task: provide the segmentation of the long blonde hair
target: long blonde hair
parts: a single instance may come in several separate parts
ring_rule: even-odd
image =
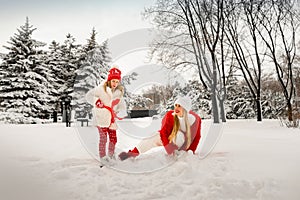
[[[191,143],[191,135],[190,124],[188,120],[188,114],[186,110],[184,108],[183,111],[183,116],[186,128],[186,139],[187,137],[186,144],[186,150],[188,149]],[[177,137],[177,134],[179,130],[180,126],[180,124],[179,119],[177,115],[174,115],[174,123],[172,131],[168,138],[170,144],[173,140],[173,139]]]

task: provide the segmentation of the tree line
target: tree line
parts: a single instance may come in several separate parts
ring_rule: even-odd
[[[248,89],[250,97],[255,104],[254,112],[258,121],[262,121],[263,111],[262,96],[263,90],[262,83],[267,81],[262,78],[269,77],[270,84],[275,80],[284,98],[285,107],[281,109],[285,112],[286,118],[290,121],[294,121],[297,100],[296,91],[296,79],[300,76],[299,63],[300,56],[296,53],[300,50],[299,29],[300,22],[299,7],[296,1],[287,0],[164,0],[157,0],[155,4],[144,11],[144,17],[148,19],[159,29],[163,29],[165,34],[160,39],[152,43],[152,55],[160,58],[160,61],[171,68],[180,68],[184,70],[195,68],[202,86],[209,91],[212,104],[212,110],[214,122],[226,121],[226,112],[225,101],[230,100],[229,92],[231,85],[232,77],[238,77]]]
[[[96,31],[92,28],[91,37],[87,39],[87,43],[83,45],[76,43],[76,39],[69,33],[61,44],[53,40],[46,51],[41,48],[45,47],[46,43],[35,40],[31,35],[36,29],[29,22],[28,16],[25,22],[10,39],[7,46],[3,46],[8,50],[8,53],[2,53],[2,63],[0,63],[0,110],[1,114],[0,121],[4,121],[12,123],[34,123],[37,118],[48,118],[55,112],[62,113],[63,106],[64,102],[68,97],[72,98],[73,109],[77,110],[77,113],[83,112],[90,107],[86,102],[84,98],[87,91],[95,86],[105,79],[109,68],[108,64],[110,61],[109,53],[106,41],[99,45],[96,40]]]
[[[172,99],[180,93],[189,94],[193,100],[193,109],[208,117],[212,117],[215,123],[228,119],[256,117],[259,122],[263,118],[274,118],[284,114],[289,121],[294,121],[299,114],[297,100],[298,95],[295,87],[300,84],[300,57],[297,53],[300,48],[299,31],[299,10],[293,1],[255,0],[157,0],[155,4],[144,11],[143,16],[151,20],[158,29],[163,29],[160,40],[153,41],[151,54],[166,66],[175,69],[185,70],[196,69],[198,80],[190,80],[188,84],[183,87],[171,86],[166,87],[163,91],[170,91],[167,99],[156,90],[163,100],[161,110],[162,112],[172,107]],[[106,78],[110,60],[107,40],[99,45],[96,40],[96,30],[92,30],[91,35],[86,44],[77,44],[75,39],[71,34],[67,34],[62,44],[52,41],[47,50],[41,50],[46,44],[31,37],[35,30],[27,17],[25,24],[20,27],[5,47],[9,52],[1,55],[3,61],[0,65],[0,120],[15,123],[32,123],[35,118],[47,118],[55,111],[62,112],[64,98],[71,96],[73,108],[80,117],[89,112],[92,106],[87,104],[84,98],[86,92]],[[128,108],[145,107],[151,100],[140,95],[125,93]],[[137,74],[132,74],[123,78],[123,85],[129,84],[136,78]]]
[[[108,46],[108,39],[99,45],[96,40],[97,31],[93,28],[86,44],[77,44],[75,39],[69,32],[62,44],[59,43],[54,40],[50,43],[48,49],[44,50],[42,48],[46,46],[46,43],[35,40],[31,35],[36,29],[29,22],[28,16],[25,22],[10,39],[7,46],[3,46],[8,50],[8,53],[1,53],[0,74],[0,120],[9,123],[37,123],[42,119],[46,119],[53,118],[55,114],[63,115],[64,112],[75,111],[75,118],[80,117],[90,117],[92,105],[88,104],[85,98],[87,91],[98,85],[107,78],[108,72],[111,66],[110,52]],[[136,107],[145,107],[146,103],[151,100],[140,95],[130,93],[125,90],[125,100],[129,109]],[[134,72],[122,77],[122,83],[125,87],[137,78],[138,74]]]

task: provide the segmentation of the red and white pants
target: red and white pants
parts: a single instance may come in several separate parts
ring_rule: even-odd
[[[108,152],[108,156],[110,156],[110,157],[114,155],[115,147],[115,146],[117,142],[116,130],[114,130],[107,128],[102,128],[98,126],[97,126],[99,133],[99,154],[100,158],[106,156],[106,152],[107,136],[108,134],[109,139]]]

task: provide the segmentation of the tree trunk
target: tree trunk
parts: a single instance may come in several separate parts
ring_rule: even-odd
[[[216,91],[214,90],[212,90],[211,98],[212,102],[212,109],[213,113],[212,111],[213,117],[213,123],[220,123],[219,111],[218,106],[216,94]]]
[[[226,117],[224,105],[224,99],[220,99],[219,102],[220,111],[220,115],[222,122],[226,122]]]
[[[212,106],[214,123],[220,123],[219,110],[219,106],[217,102],[217,97],[216,93],[217,89],[216,84],[217,86],[217,73],[216,64],[214,63],[215,59],[214,61],[214,57],[212,54],[212,56],[213,64],[212,62],[213,68],[213,77],[212,77],[213,79],[211,89],[211,94]]]
[[[257,121],[262,121],[262,116],[261,103],[260,99],[258,99],[256,100],[257,112]]]
[[[290,102],[289,102],[287,104],[287,109],[288,107],[287,113],[288,119],[290,122],[293,121],[292,105]]]

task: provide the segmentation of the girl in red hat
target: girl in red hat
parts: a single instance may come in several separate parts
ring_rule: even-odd
[[[201,118],[197,114],[190,110],[191,108],[191,102],[190,98],[186,96],[187,97],[180,97],[175,101],[174,106],[174,110],[167,112],[162,121],[161,130],[151,138],[142,140],[136,147],[129,151],[120,153],[119,156],[120,160],[124,160],[130,157],[135,157],[142,153],[147,151],[154,147],[163,146],[168,154],[173,154],[175,150],[184,150],[186,151],[191,150],[194,154],[197,147],[201,137]]]
[[[98,86],[91,90],[86,94],[86,98],[88,102],[94,106],[93,111],[92,109],[94,121],[98,129],[99,133],[99,152],[100,160],[104,161],[108,161],[114,157],[115,147],[117,142],[117,138],[116,131],[117,127],[115,122],[116,118],[120,119],[127,115],[126,109],[126,105],[123,98],[124,92],[124,88],[120,85],[121,75],[121,71],[116,67],[112,67],[109,71],[109,73],[106,81],[104,81]],[[107,135],[109,139],[108,152],[107,156],[106,151]]]

